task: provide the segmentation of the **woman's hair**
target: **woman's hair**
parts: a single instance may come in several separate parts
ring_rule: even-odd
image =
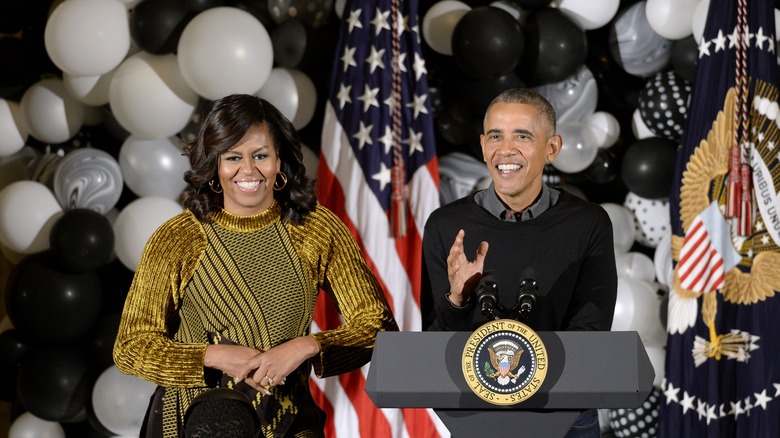
[[[271,104],[262,98],[244,94],[234,94],[219,99],[211,103],[207,109],[197,137],[184,144],[184,153],[189,158],[191,169],[184,173],[184,179],[189,184],[182,194],[181,199],[183,206],[191,211],[200,221],[209,221],[212,215],[222,209],[223,203],[222,194],[215,193],[209,186],[209,182],[219,182],[218,169],[220,155],[234,147],[244,136],[252,126],[261,125],[266,127],[272,138],[281,162],[281,170],[287,177],[287,184],[279,191],[274,190],[274,197],[281,207],[283,217],[296,224],[302,223],[307,215],[316,207],[317,201],[313,180],[307,177],[304,165],[300,139],[292,123]],[[277,180],[281,185],[281,177]]]

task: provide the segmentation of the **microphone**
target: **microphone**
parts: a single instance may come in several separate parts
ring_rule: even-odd
[[[492,272],[485,272],[480,279],[476,290],[477,300],[482,312],[483,316],[491,316],[495,319],[497,319],[493,312],[493,310],[498,308],[498,286],[494,279]]]
[[[517,303],[519,310],[520,318],[527,320],[532,312],[533,308],[537,301],[538,295],[538,286],[536,281],[532,278],[525,278],[521,281],[517,298]]]

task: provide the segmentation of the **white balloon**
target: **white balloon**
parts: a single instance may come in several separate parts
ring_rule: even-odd
[[[615,250],[620,254],[624,254],[628,252],[635,240],[635,234],[634,217],[631,211],[622,205],[609,202],[600,204],[608,214],[612,223],[614,244]]]
[[[343,19],[343,13],[345,9],[346,4],[346,0],[335,0],[334,6],[334,10],[336,14],[339,19]]]
[[[648,256],[643,253],[637,252],[627,252],[629,253],[616,255],[617,275],[625,277],[650,282],[655,281],[655,266],[653,260]]]
[[[101,75],[114,69],[126,56],[130,47],[130,35],[128,13],[124,4],[117,0],[68,0],[57,6],[48,18],[44,33],[44,41],[47,52],[53,63],[64,72],[79,76]]]
[[[665,377],[665,365],[666,351],[664,346],[649,346],[645,345],[645,349],[655,373],[653,384],[656,387],[660,387]]]
[[[624,204],[633,214],[635,218],[636,234],[636,240],[643,245],[653,248],[657,245],[661,238],[671,230],[670,212],[670,208],[668,200],[660,199],[649,199],[641,197],[630,191],[626,196]]]
[[[692,22],[692,34],[697,44],[700,44],[701,42],[706,24],[707,16],[710,4],[710,0],[700,0],[694,11]]]
[[[273,49],[270,37],[264,26],[252,14],[237,8],[224,6],[207,9],[195,16],[185,27],[179,40],[177,53],[179,66],[185,80],[191,88],[206,99],[214,100],[227,95],[237,93],[254,94],[259,91],[270,75],[273,65]]]
[[[646,138],[650,138],[655,137],[655,134],[651,131],[642,118],[639,108],[634,110],[632,117],[632,131],[634,135],[637,140]]]
[[[519,5],[515,3],[511,0],[498,0],[490,3],[489,6],[504,10],[514,17],[517,20],[522,23],[524,22],[527,16],[528,12],[522,9]]]
[[[119,123],[132,134],[147,139],[171,137],[186,127],[198,103],[198,95],[185,81],[175,55],[153,55],[146,52],[138,52],[125,60],[117,69],[111,82],[109,92],[109,103],[114,116]]]
[[[0,157],[7,157],[12,155],[21,150],[24,146],[28,138],[29,133],[18,103],[10,100],[0,99]]]
[[[106,105],[109,101],[109,89],[115,70],[112,70],[104,74],[88,76],[75,76],[64,71],[62,77],[63,83],[70,94],[85,105],[96,106]]]
[[[625,277],[618,277],[618,289],[611,331],[637,331],[644,343],[646,339],[657,339],[661,324],[660,315],[660,301],[657,296],[655,288],[648,282]]]
[[[20,108],[30,133],[35,138],[45,143],[57,144],[65,142],[71,138],[82,128],[85,116],[84,104],[80,102],[67,91],[62,80],[58,78],[46,78],[32,85],[24,92],[20,104]]]
[[[64,429],[58,422],[44,420],[36,416],[29,412],[24,412],[14,420],[8,432],[8,438],[65,438],[66,436]]]
[[[156,196],[177,200],[187,185],[183,178],[183,174],[191,168],[188,158],[182,155],[178,139],[174,137],[159,139],[143,139],[132,135],[124,141],[119,154],[119,165],[126,185],[139,197]]]
[[[457,0],[441,0],[430,7],[423,17],[422,32],[423,37],[428,46],[438,53],[445,55],[452,55],[452,37],[454,29],[457,24],[464,15],[472,9],[469,5]]]
[[[316,88],[312,80],[304,73],[297,69],[279,67],[273,69],[268,79],[261,89],[255,95],[267,100],[277,108],[283,115],[289,119],[296,129],[301,129],[309,123],[315,112],[317,95]]]
[[[559,154],[552,162],[553,167],[562,172],[569,173],[575,173],[585,170],[594,160],[598,152],[598,148],[590,130],[585,125],[578,123],[566,123],[558,125],[558,131],[563,140],[563,145]]]
[[[620,0],[590,0],[586,1],[580,0],[559,0],[555,2],[559,10],[565,15],[571,19],[584,30],[590,30],[597,29],[606,25],[615,17],[619,8]]]
[[[103,371],[95,382],[92,392],[92,400],[95,415],[101,424],[110,431],[119,435],[136,435],[141,428],[150,399],[157,385],[134,376],[121,373],[116,367],[112,365]]]
[[[776,37],[780,36],[780,9],[776,8],[774,9],[775,25],[775,37]]]
[[[0,191],[10,184],[17,181],[28,179],[28,167],[40,154],[36,149],[31,146],[25,146],[17,152],[9,156],[4,157],[0,155]]]
[[[63,214],[63,210],[51,190],[41,183],[34,181],[25,180],[12,183],[0,191],[0,241],[11,250],[23,254],[32,254],[49,249],[49,239],[52,227],[56,221]]]
[[[590,129],[597,146],[601,148],[608,148],[615,144],[620,135],[620,125],[615,116],[608,112],[602,111],[596,111],[588,116],[585,121],[586,126]]]
[[[169,199],[160,197],[142,197],[131,202],[119,213],[114,224],[115,246],[117,257],[126,267],[132,271],[136,269],[144,247],[149,238],[159,226],[182,211],[181,204]]]
[[[655,275],[658,282],[667,288],[671,288],[674,274],[673,270],[672,251],[671,246],[672,234],[669,230],[660,240],[655,249],[653,258],[655,270]]]
[[[0,241],[0,251],[5,259],[13,265],[18,265],[23,259],[27,257],[27,254],[18,253],[10,249]],[[0,329],[0,334],[2,331]]]
[[[316,153],[309,147],[305,145],[301,145],[301,149],[303,154],[303,164],[306,169],[306,176],[312,179],[316,179],[318,173],[319,159],[319,155]]]
[[[645,9],[647,20],[651,28],[657,33],[663,37],[672,40],[682,39],[692,34],[692,30],[694,14],[700,0],[646,0]]]

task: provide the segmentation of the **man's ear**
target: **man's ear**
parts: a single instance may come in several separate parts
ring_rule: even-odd
[[[547,144],[547,155],[546,157],[548,162],[553,162],[560,152],[562,148],[563,141],[560,134],[556,134],[548,139]]]
[[[487,163],[487,161],[485,155],[485,148],[484,144],[485,140],[485,134],[480,134],[480,143],[483,161],[483,162]]]

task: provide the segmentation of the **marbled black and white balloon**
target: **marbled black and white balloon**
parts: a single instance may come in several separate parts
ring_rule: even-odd
[[[120,198],[123,187],[123,179],[119,163],[108,153],[102,150],[93,148],[80,148],[68,153],[61,159],[54,176],[53,188],[56,197],[63,209],[87,208],[104,214],[113,208]]]
[[[548,100],[555,109],[558,123],[583,122],[596,111],[598,96],[598,87],[593,74],[587,66],[582,65],[578,72],[562,81],[533,88]]]
[[[648,77],[662,70],[670,62],[672,51],[672,41],[661,36],[654,31],[648,22],[645,11],[646,1],[641,1],[619,12],[610,29],[610,50],[613,57],[626,72],[635,76]]]

